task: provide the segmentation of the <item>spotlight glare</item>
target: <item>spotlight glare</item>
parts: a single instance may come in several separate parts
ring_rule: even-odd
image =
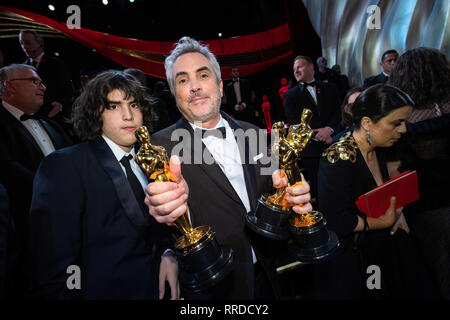
[[[102,2],[104,5],[108,5],[108,0],[102,0]]]
[[[222,37],[222,33],[218,33],[218,37]]]
[[[55,11],[55,7],[51,4],[50,5],[49,3],[48,8],[50,11]]]

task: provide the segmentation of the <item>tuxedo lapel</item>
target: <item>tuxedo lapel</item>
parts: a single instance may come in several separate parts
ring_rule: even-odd
[[[39,119],[39,121],[44,128],[51,139],[55,148],[55,149],[59,149],[65,146],[66,145],[63,139],[63,136],[59,133],[57,131],[50,123],[43,119]]]
[[[310,90],[307,90],[303,84],[300,86],[299,87],[300,91],[306,96],[310,103],[311,104],[314,106],[316,106],[316,103],[311,94],[309,91]]]
[[[322,92],[322,88],[320,82],[316,82],[316,88],[317,106],[317,110],[319,118],[323,110],[322,109],[323,96],[321,90]]]
[[[16,119],[13,115],[2,106],[1,105],[1,99],[0,101],[0,116],[6,120],[5,124],[13,130],[15,130],[14,129],[18,131],[20,135],[26,137],[30,144],[30,147],[42,157],[44,157],[44,155],[41,150],[37,143],[31,134],[20,121]],[[15,133],[16,135],[16,131],[12,131]]]
[[[203,156],[213,158],[213,157],[209,151],[206,147],[202,141],[201,143],[201,161],[198,166],[208,175],[212,182],[214,183],[233,200],[239,203],[242,203],[238,195],[218,164],[214,160],[214,163],[210,164],[205,163]],[[178,128],[183,128],[189,131],[191,139],[190,158],[192,162],[197,158],[194,153],[199,151],[195,150],[195,146],[200,144],[196,139],[201,139],[201,137],[196,137],[192,128],[192,126],[183,117],[177,125]],[[197,166],[195,163],[194,166]]]
[[[116,193],[121,203],[125,213],[134,227],[136,228],[139,234],[144,235],[145,228],[149,225],[149,221],[144,216],[141,208],[128,182],[127,178],[110,148],[102,138],[89,142],[89,146],[100,165],[111,179],[115,189],[116,189]]]
[[[300,101],[305,101],[305,104],[301,106],[297,106],[301,109],[306,108],[310,108],[313,113],[318,115],[318,107],[316,103],[310,93],[305,87],[302,83],[301,85],[298,85],[298,89],[300,94]],[[300,119],[297,120],[300,121]]]

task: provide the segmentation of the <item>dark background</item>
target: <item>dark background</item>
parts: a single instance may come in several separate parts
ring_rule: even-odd
[[[81,27],[122,37],[133,38],[150,41],[176,41],[183,36],[188,35],[199,40],[210,40],[219,39],[218,32],[222,33],[222,38],[228,38],[256,33],[268,30],[288,22],[294,47],[294,55],[261,72],[245,77],[251,80],[257,94],[258,104],[262,94],[266,93],[273,106],[279,108],[281,102],[278,95],[281,77],[286,77],[296,84],[292,74],[292,59],[299,54],[311,56],[314,60],[321,55],[320,39],[313,29],[301,0],[251,0],[247,1],[231,0],[224,1],[200,0],[168,0],[164,1],[136,0],[133,4],[126,0],[109,0],[109,4],[105,6],[101,0],[61,0],[57,1],[13,0],[2,1],[2,5],[34,12],[65,23],[70,14],[66,13],[67,6],[75,4],[81,8]],[[79,87],[79,71],[85,69],[99,71],[107,69],[122,69],[125,68],[70,39],[52,38],[45,38],[45,51],[50,54],[58,54],[69,66],[75,88]],[[0,38],[0,46],[6,57],[6,63],[24,62],[26,58],[19,45],[18,37]],[[147,80],[150,88],[158,79],[149,76]],[[48,4],[53,4],[57,10],[51,12],[48,8]]]

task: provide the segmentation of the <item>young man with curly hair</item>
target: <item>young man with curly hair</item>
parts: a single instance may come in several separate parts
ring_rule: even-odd
[[[31,256],[33,293],[41,298],[62,299],[156,299],[163,297],[165,281],[169,282],[172,300],[179,297],[178,277],[178,265],[171,253],[161,254],[165,248],[166,230],[149,215],[144,203],[144,188],[148,181],[134,160],[136,139],[135,130],[144,124],[150,126],[149,103],[144,88],[131,76],[119,71],[105,71],[90,81],[81,95],[74,103],[72,119],[74,129],[79,137],[86,142],[54,153],[44,159],[36,175],[30,217]]]

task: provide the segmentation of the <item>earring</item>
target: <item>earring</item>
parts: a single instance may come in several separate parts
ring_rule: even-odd
[[[368,143],[371,144],[372,144],[372,142],[369,130],[366,130],[366,138]]]

